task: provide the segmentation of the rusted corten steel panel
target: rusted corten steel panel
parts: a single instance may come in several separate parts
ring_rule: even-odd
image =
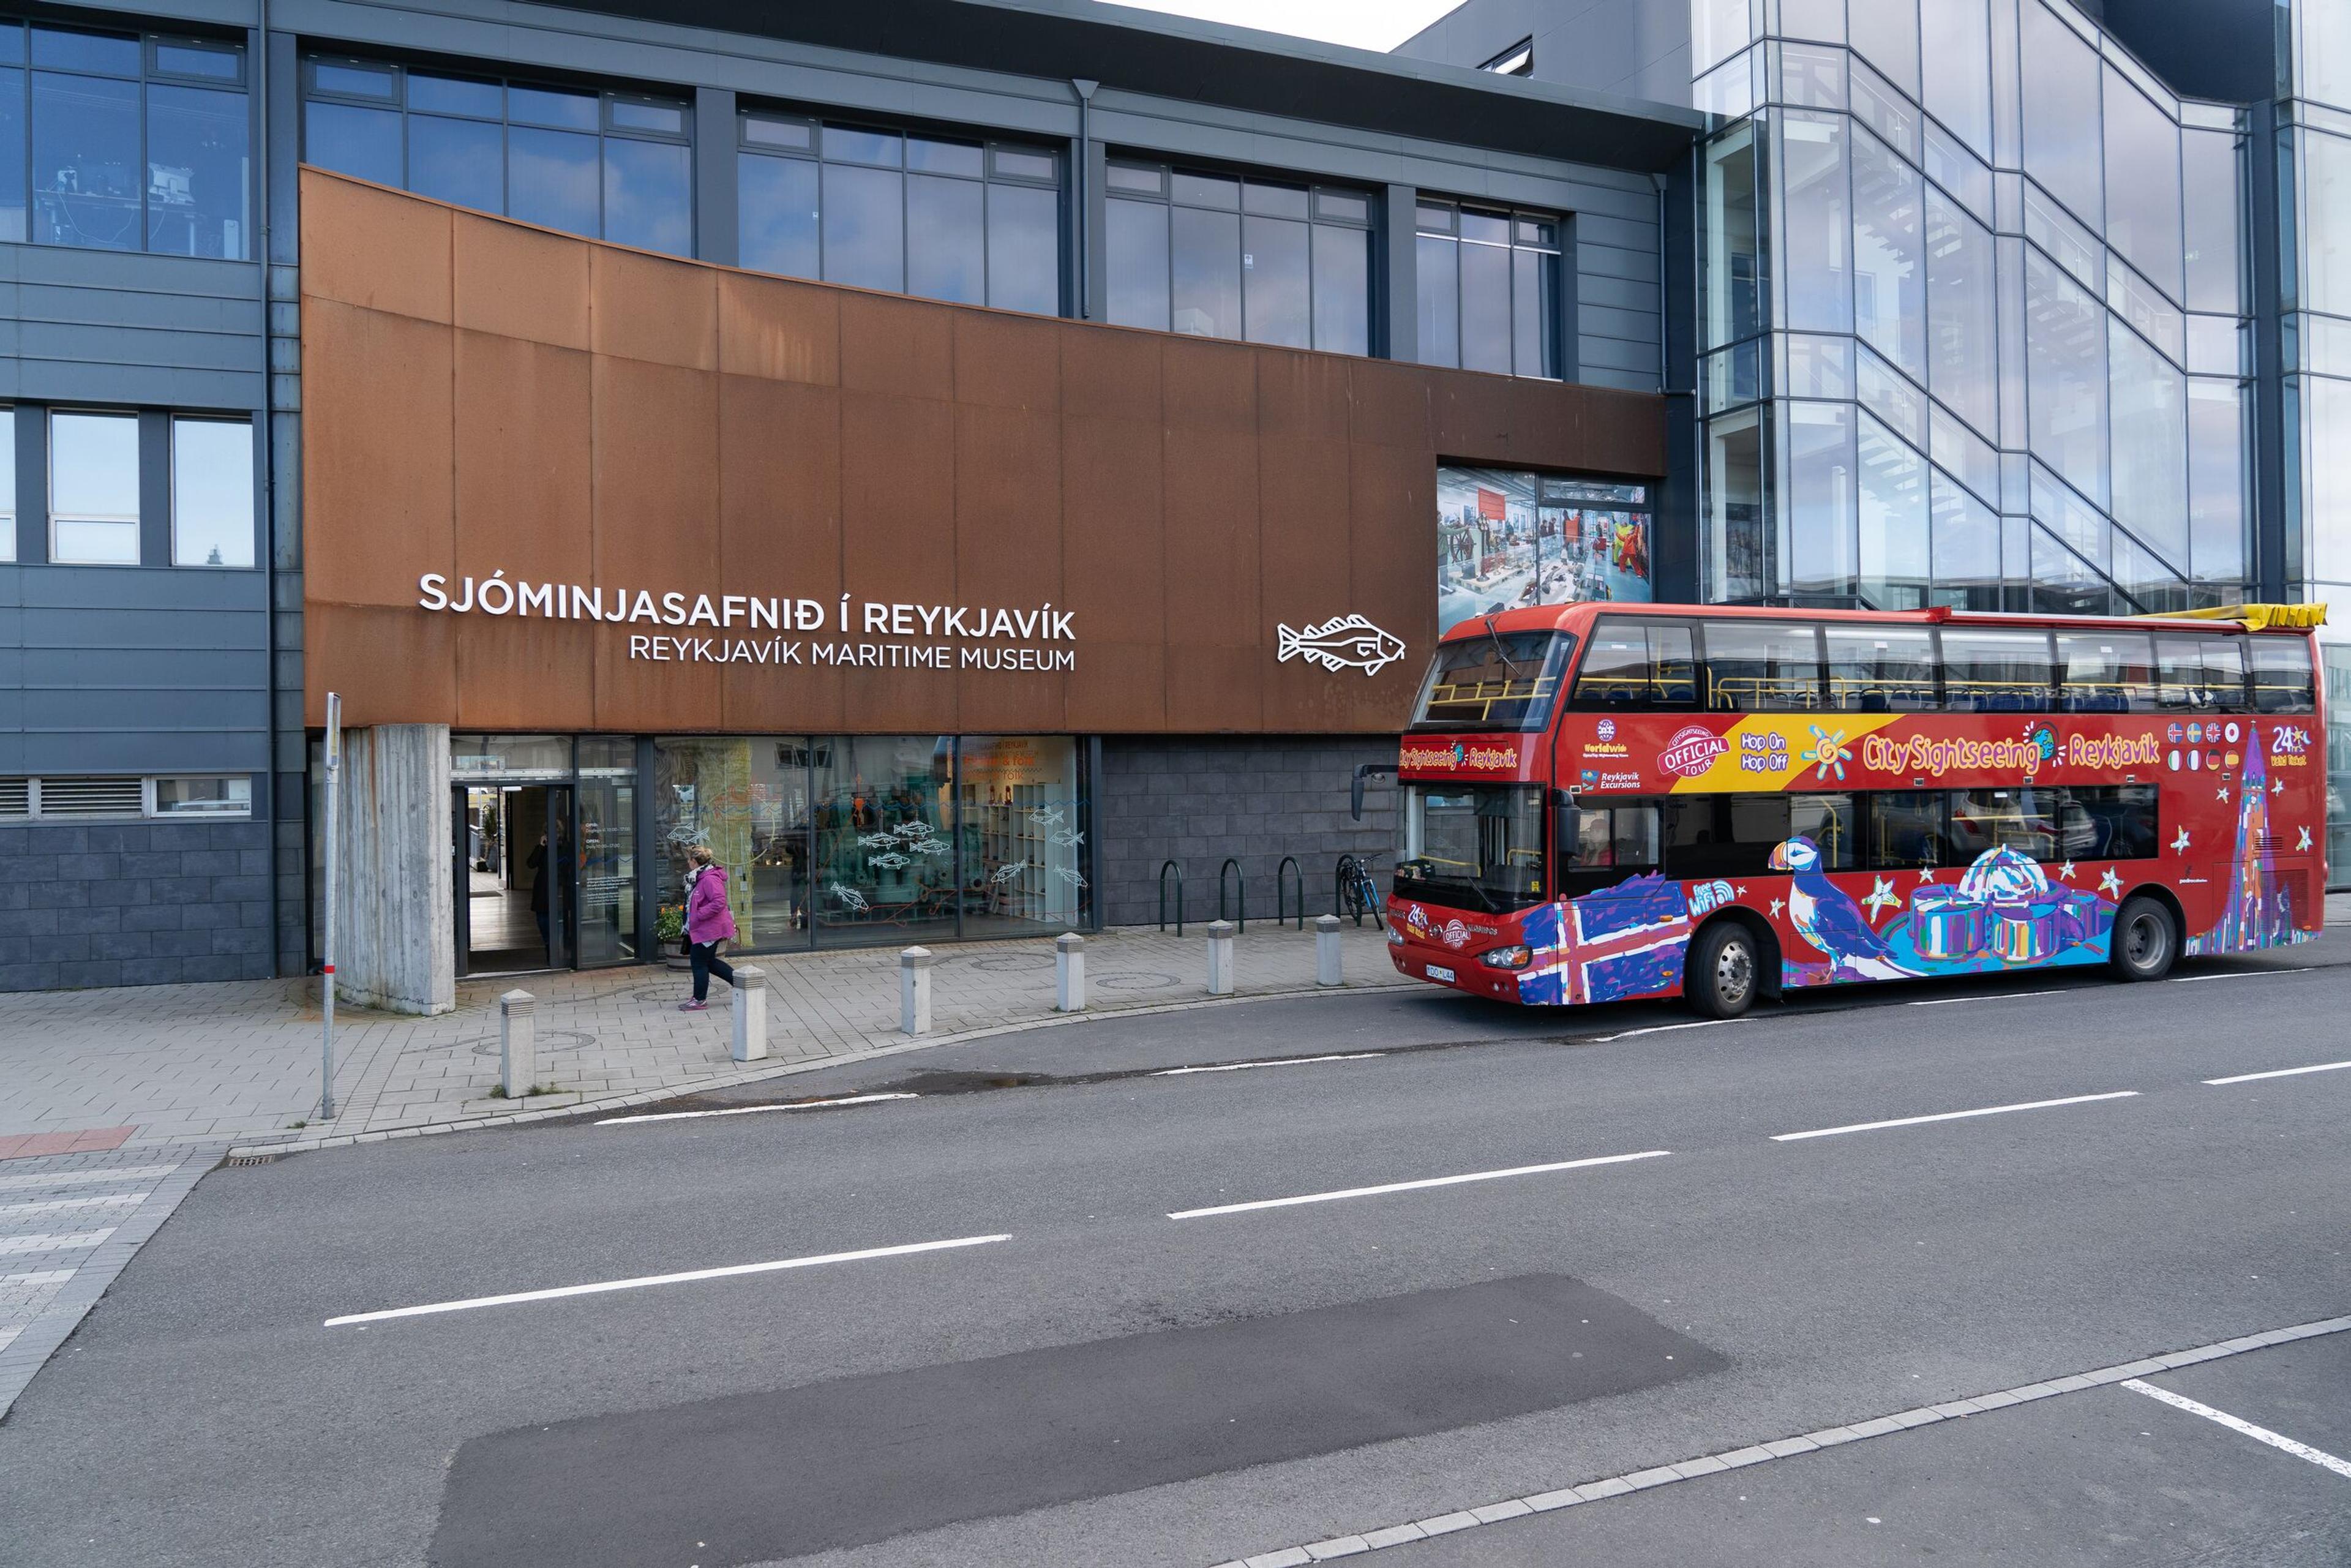
[[[1435,469],[1440,461],[1564,469],[1655,480],[1665,472],[1667,405],[1657,397],[1070,322],[748,274],[575,238],[307,168],[302,173],[306,700],[313,725],[336,689],[348,723],[439,722],[465,728],[642,732],[1376,733],[1399,729],[1437,630]],[[1405,640],[1407,655],[1371,674],[1276,660],[1277,632],[1353,612]],[[974,664],[969,650],[1031,657],[1009,668]]]

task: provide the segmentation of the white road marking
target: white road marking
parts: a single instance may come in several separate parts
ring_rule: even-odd
[[[1258,1068],[1277,1067],[1373,1059],[1384,1056],[1386,1052],[1372,1051],[1358,1053],[1332,1054],[1301,1058],[1267,1060],[1204,1066],[1192,1066],[1155,1071],[1149,1076],[1170,1076],[1228,1072]]]
[[[2351,1461],[2309,1446],[2176,1393],[2134,1378],[2124,1380],[2121,1385],[2213,1422],[2351,1479]]]
[[[821,1101],[784,1103],[774,1103],[698,1111],[631,1115],[602,1119],[592,1124],[600,1126],[728,1116],[770,1112],[815,1110],[918,1098],[914,1092],[877,1092]]]
[[[1171,1212],[1166,1218],[1177,1220],[1281,1207],[1548,1173],[1599,1166],[1667,1156],[1670,1151],[1656,1150],[1643,1152],[1479,1172]]]
[[[2267,1071],[2256,1072],[2202,1081],[2207,1086],[2218,1086],[2317,1072],[2351,1069],[2351,1061],[2347,1061]]]
[[[1010,1240],[1009,1233],[956,1239],[596,1282],[342,1315],[325,1320],[323,1327],[366,1323],[389,1320],[792,1270],[828,1264],[898,1257]]]
[[[113,1232],[113,1227],[108,1227],[92,1231],[75,1233],[38,1234],[0,1239],[0,1255],[5,1255],[94,1248],[106,1240]]]
[[[178,1168],[177,1163],[39,1174],[0,1176],[0,1192],[49,1187],[58,1186],[146,1179],[168,1175]]]
[[[1788,1142],[1847,1134],[1985,1116],[1995,1114],[2071,1105],[2138,1096],[2139,1091],[2126,1091],[2002,1105],[1825,1128],[1773,1135],[1771,1141]]]
[[[2029,992],[1970,995],[1908,1001],[1906,1005],[1916,1006],[1948,1005],[1963,1002],[1975,1002],[2037,997],[2046,993],[2037,991]]]
[[[2308,966],[2286,968],[2263,968],[2200,975],[2170,977],[2172,983],[2194,983],[2201,981],[2260,977],[2276,975],[2312,972],[2317,966]]]
[[[1721,1025],[1744,1021],[1737,1019],[1708,1019],[1666,1025],[1644,1027],[1594,1039],[1590,1043],[1604,1043],[1634,1037]]]
[[[132,1194],[99,1196],[0,1205],[0,1220],[39,1214],[99,1207],[135,1207],[151,1195],[151,1190]]]

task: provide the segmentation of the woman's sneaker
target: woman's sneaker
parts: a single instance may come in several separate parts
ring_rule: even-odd
[[[678,1010],[687,1012],[706,1010],[708,1004],[704,1000],[688,1000],[678,1005]]]

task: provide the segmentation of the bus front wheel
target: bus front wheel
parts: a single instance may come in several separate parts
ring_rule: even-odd
[[[1741,1017],[1750,1007],[1760,988],[1761,966],[1756,939],[1742,925],[1725,919],[1707,928],[1689,950],[1685,975],[1684,995],[1697,1011],[1712,1019]]]
[[[2169,971],[2179,950],[2178,924],[2169,908],[2158,899],[2138,894],[2127,900],[2116,915],[2113,927],[2110,964],[2116,977],[2128,981],[2159,980]]]

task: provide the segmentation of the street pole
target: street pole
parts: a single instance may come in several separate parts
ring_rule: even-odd
[[[335,922],[339,851],[337,818],[340,738],[340,702],[339,693],[328,693],[324,752],[324,893],[322,920],[322,964],[323,998],[321,1120],[331,1119],[335,1113],[332,1084],[335,992]]]

